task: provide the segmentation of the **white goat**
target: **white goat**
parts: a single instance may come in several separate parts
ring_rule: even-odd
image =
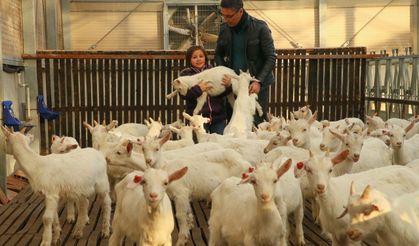
[[[394,199],[389,198],[386,194],[372,188],[368,185],[364,190],[361,195],[355,193],[355,188],[352,183],[351,191],[347,208],[351,221],[351,225],[347,231],[347,236],[353,240],[358,241],[369,235],[374,234],[378,235],[378,243],[385,246],[402,245],[417,246],[419,243],[419,191],[402,195]]]
[[[139,245],[164,245],[168,246],[172,244],[171,234],[174,228],[174,221],[171,203],[166,193],[166,190],[169,184],[183,177],[189,168],[185,167],[169,174],[164,170],[148,168],[144,173],[136,171],[129,174],[120,182],[116,186],[117,203],[112,224],[113,232],[108,245],[115,246],[119,246],[125,236],[134,241]]]
[[[291,144],[290,141],[292,139],[289,131],[285,130],[280,130],[277,134],[270,138],[268,145],[264,148],[264,152],[265,154],[272,150],[273,149],[280,146],[285,146]]]
[[[163,144],[167,141],[167,136],[160,139],[150,139],[146,138],[142,144],[146,165],[161,168],[169,172],[181,166],[188,166],[188,173],[181,180],[170,185],[167,191],[170,198],[174,200],[179,227],[179,233],[177,245],[184,245],[189,237],[189,230],[192,224],[193,217],[189,199],[198,200],[208,199],[212,191],[225,179],[231,176],[238,176],[252,167],[250,163],[244,159],[240,154],[231,149],[225,149],[217,150],[201,153],[190,151],[188,153],[168,158],[163,157],[170,152],[175,152],[174,150],[163,152],[161,150]]]
[[[316,111],[309,120],[303,119],[291,120],[289,124],[286,128],[290,133],[292,140],[292,142],[295,146],[307,149],[311,149],[313,150],[320,151],[319,147],[321,139],[321,134],[317,128],[311,125],[316,121],[317,113]]]
[[[248,89],[250,82],[256,79],[249,74],[245,72],[241,72],[237,83],[233,84],[233,92],[235,87],[237,87],[237,97],[234,103],[233,112],[232,116],[230,121],[224,130],[224,135],[231,135],[237,137],[242,137],[246,138],[248,133],[251,132],[253,123],[253,117],[256,112],[256,106],[258,105],[258,112],[261,117],[262,113],[259,103],[257,105],[257,94],[254,93],[250,95]]]
[[[148,131],[146,135],[148,137],[159,137],[160,135],[161,129],[162,131],[163,126],[160,120],[160,118],[159,116],[157,121],[153,120],[150,116],[149,121],[145,119],[144,122],[145,122],[147,127],[148,127]]]
[[[347,158],[348,152],[347,150],[340,153],[332,159],[328,154],[311,155],[309,160],[304,164],[308,179],[313,191],[317,193],[317,197],[320,207],[319,219],[323,229],[332,234],[332,245],[336,245],[343,246],[353,244],[358,244],[350,241],[346,235],[346,230],[349,225],[349,217],[344,215],[341,219],[335,220],[342,213],[342,207],[347,203],[347,199],[349,195],[349,188],[352,181],[361,186],[368,183],[394,197],[404,193],[416,191],[419,184],[419,177],[415,174],[411,172],[410,168],[399,166],[391,166],[378,168],[355,174],[349,174],[337,177],[332,177],[333,166],[337,165]]]
[[[391,125],[393,126],[389,126],[389,131],[385,134],[389,134],[391,145],[393,149],[393,164],[404,165],[411,161],[419,158],[419,150],[418,152],[419,144],[419,135],[415,135],[415,136],[409,139],[405,139],[406,135],[405,130],[399,126],[395,125]]]
[[[56,135],[52,135],[51,140],[51,144],[50,149],[51,153],[56,154],[68,153],[70,151],[76,149],[80,150],[79,144],[78,144],[77,140],[72,137],[70,137],[64,136],[60,137]],[[66,205],[67,216],[66,217],[67,222],[71,223],[75,221],[75,210],[74,203],[75,201],[71,199],[68,199]]]
[[[211,194],[212,207],[209,222],[210,237],[209,244],[211,246],[227,244],[228,245],[287,245],[284,229],[284,224],[280,214],[274,202],[275,198],[276,182],[291,166],[291,159],[288,159],[282,166],[275,170],[268,165],[261,165],[255,169],[252,173],[243,175],[242,179],[233,177],[227,179],[218,187]]]
[[[113,129],[113,131],[118,132],[129,135],[130,136],[135,136],[137,137],[142,136],[146,136],[149,130],[147,126],[143,124],[133,123],[125,123]]]
[[[237,78],[237,74],[231,69],[227,67],[222,66],[218,66],[206,70],[194,75],[188,76],[183,76],[179,77],[172,82],[172,86],[176,90],[166,96],[167,100],[172,98],[179,93],[184,96],[186,95],[188,89],[202,81],[212,84],[212,88],[205,92],[203,92],[201,96],[197,98],[197,104],[193,112],[193,116],[194,115],[198,114],[201,110],[203,106],[206,101],[208,95],[211,96],[217,96],[225,92],[226,88],[222,83],[223,76],[226,75],[230,76],[233,80]],[[235,81],[232,81],[233,84]]]
[[[52,135],[51,140],[51,144],[50,149],[51,153],[59,154],[60,153],[67,153],[72,150],[75,149],[80,149],[79,142],[78,144],[77,140],[72,137],[64,136],[60,137],[56,135]]]
[[[168,150],[178,149],[183,147],[190,146],[194,144],[193,137],[193,127],[189,126],[183,126],[179,129],[171,126],[168,128],[182,138],[179,140],[170,140],[163,146],[163,150],[167,151]]]
[[[102,214],[103,218],[102,231],[103,236],[109,236],[110,226],[111,202],[109,195],[109,184],[106,172],[106,162],[102,155],[94,149],[88,148],[63,154],[52,154],[45,156],[41,156],[33,151],[29,146],[26,137],[21,132],[12,133],[6,128],[2,126],[2,131],[6,138],[7,143],[6,152],[13,155],[19,162],[27,175],[33,190],[41,192],[45,195],[45,211],[43,217],[44,230],[41,245],[49,245],[58,241],[60,237],[61,228],[59,222],[58,214],[57,210],[60,197],[70,198],[78,201],[79,207],[79,212],[77,222],[74,231],[74,236],[79,239],[82,235],[83,229],[88,220],[88,197],[96,192],[102,201]]]

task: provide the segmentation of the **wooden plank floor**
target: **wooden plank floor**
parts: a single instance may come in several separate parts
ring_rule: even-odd
[[[39,245],[42,237],[42,216],[44,209],[43,196],[33,193],[29,185],[8,204],[0,207],[0,245],[20,246],[27,245]],[[59,206],[60,225],[62,226],[61,245],[108,245],[108,239],[101,239],[100,234],[101,217],[100,214],[100,206],[94,197],[90,202],[89,213],[90,223],[85,227],[83,239],[78,240],[74,239],[71,234],[74,224],[65,222],[66,214],[63,204]],[[207,221],[209,217],[210,210],[207,206],[205,202],[193,202],[192,206],[195,217],[195,225],[191,232],[191,239],[187,245],[206,245],[209,234]],[[331,245],[331,242],[321,235],[319,227],[313,223],[313,219],[309,210],[309,204],[305,203],[305,214],[303,223],[306,245]],[[177,227],[172,234],[173,242],[176,242],[177,236]],[[134,245],[134,243],[126,240],[125,245]],[[294,239],[291,237],[289,245],[294,245]]]

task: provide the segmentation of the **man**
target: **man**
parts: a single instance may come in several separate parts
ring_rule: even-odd
[[[243,0],[221,0],[221,6],[220,13],[224,20],[220,28],[215,53],[215,61],[217,65],[222,65],[232,68],[237,74],[241,70],[248,71],[260,81],[258,82],[252,82],[249,87],[249,93],[257,93],[259,102],[262,107],[264,113],[262,117],[256,116],[254,122],[256,126],[265,119],[268,108],[268,87],[273,81],[273,70],[276,59],[275,49],[270,29],[264,21],[255,18],[249,15],[243,8]]]

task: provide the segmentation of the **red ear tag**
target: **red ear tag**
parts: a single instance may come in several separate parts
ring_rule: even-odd
[[[242,175],[242,179],[245,179],[249,177],[250,176],[246,173],[243,173]]]
[[[300,169],[302,169],[304,166],[303,162],[298,162],[297,164],[297,168]]]
[[[250,173],[254,171],[254,167],[249,167],[248,171],[250,172]]]
[[[135,183],[140,183],[142,179],[142,177],[137,175],[136,175],[133,180]]]

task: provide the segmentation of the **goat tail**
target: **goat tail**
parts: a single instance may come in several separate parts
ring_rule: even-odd
[[[175,96],[176,96],[178,92],[179,91],[175,90],[174,91],[167,95],[166,96],[167,99],[171,99]]]

